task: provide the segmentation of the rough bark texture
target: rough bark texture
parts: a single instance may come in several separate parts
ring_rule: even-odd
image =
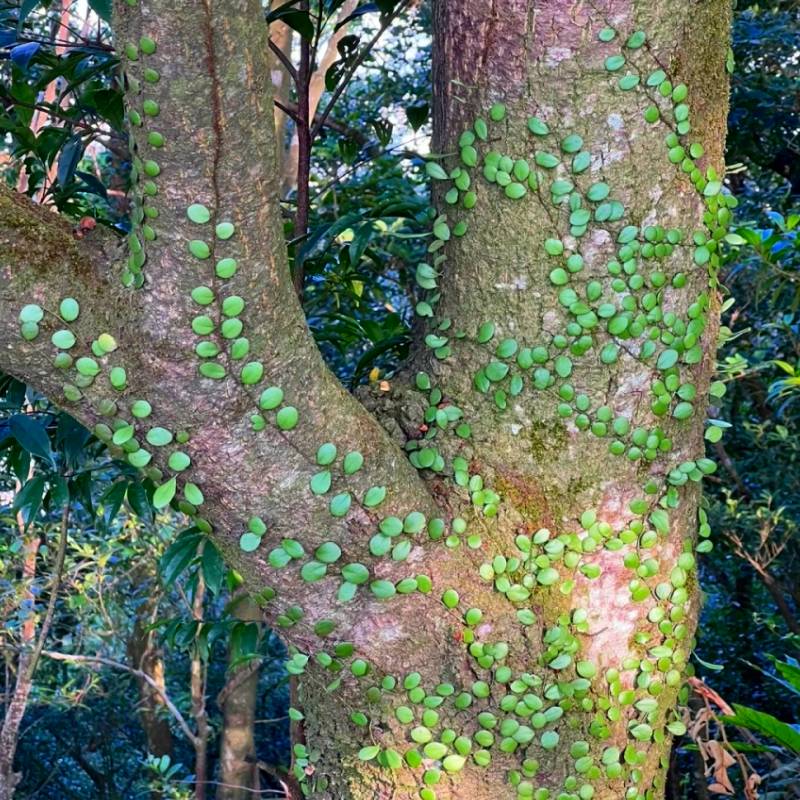
[[[146,0],[118,5],[115,27],[129,85],[128,99],[144,198],[124,279],[141,289],[112,289],[105,256],[23,203],[0,192],[0,366],[65,402],[50,342],[62,296],[80,299],[75,356],[104,331],[114,334],[119,348],[98,357],[100,373],[66,408],[132,454],[147,450],[157,505],[171,500],[219,545],[290,646],[289,671],[298,676],[306,744],[295,751],[296,776],[310,796],[329,799],[410,798],[661,799],[671,734],[681,730],[674,708],[686,667],[697,608],[693,567],[704,412],[716,334],[714,273],[728,212],[713,170],[721,171],[726,99],[727,4],[686,2],[440,1],[436,5],[436,152],[445,153],[434,196],[446,215],[434,224],[429,266],[418,273],[428,293],[413,371],[425,372],[375,403],[396,440],[333,379],[312,342],[290,283],[281,235],[266,31],[257,0],[191,5]],[[44,309],[38,337],[20,340],[18,314],[30,302]],[[173,442],[153,445],[146,435],[155,425],[173,433]],[[144,398],[153,408],[147,418],[131,416],[132,402]],[[112,389],[110,367],[125,365],[125,386]],[[660,108],[660,120],[646,124],[642,114],[650,103]],[[220,259],[237,259],[237,271],[214,267]]]

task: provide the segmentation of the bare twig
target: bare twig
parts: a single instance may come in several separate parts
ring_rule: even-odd
[[[270,49],[287,71],[295,83],[297,83],[298,77],[297,70],[288,58],[278,46],[271,40],[269,40],[269,45]]]
[[[123,671],[133,675],[146,682],[161,696],[164,703],[189,741],[194,745],[198,738],[192,730],[179,710],[165,692],[151,676],[140,670],[123,663],[104,657],[62,653],[54,651],[42,650],[41,655],[55,660],[76,663],[90,663],[99,664]]]

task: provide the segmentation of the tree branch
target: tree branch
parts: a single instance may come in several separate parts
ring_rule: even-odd
[[[339,98],[364,60],[396,18],[409,4],[408,0],[403,0],[392,13],[382,20],[380,26],[368,43],[364,46],[345,72],[321,113],[311,129],[312,140],[318,135]]]
[[[349,632],[359,620],[360,645],[391,661],[391,650],[372,640],[369,627],[404,606],[436,605],[437,599],[397,597],[391,610],[364,586],[351,604],[337,602],[341,566],[331,567],[331,579],[310,583],[299,578],[300,568],[324,541],[337,541],[348,561],[374,563],[368,541],[382,517],[418,511],[434,517],[436,504],[402,451],[327,369],[310,335],[289,274],[280,213],[266,27],[258,0],[202,5],[194,17],[167,0],[154,0],[136,5],[118,4],[114,28],[131,88],[127,98],[137,156],[141,213],[135,213],[131,252],[122,269],[113,233],[76,241],[67,223],[4,190],[0,191],[0,244],[6,257],[0,269],[0,367],[37,387],[107,441],[115,429],[127,431],[109,450],[113,456],[146,465],[145,474],[175,506],[190,514],[257,593],[267,585],[278,593],[267,609],[270,620],[294,605],[304,608],[304,618],[285,633],[289,641],[306,652],[321,646],[314,625],[324,619]],[[308,487],[318,470],[316,451],[325,442],[335,443],[339,453],[362,452],[365,466],[354,475],[344,475],[338,460],[330,495],[318,498]],[[77,342],[65,350],[72,359],[85,358],[95,376],[80,373],[74,363],[63,370],[54,367],[53,332],[70,329]],[[302,538],[305,557],[282,570],[270,565],[268,555],[284,539]],[[38,337],[29,342],[20,336],[19,309],[32,302],[44,309]],[[252,518],[262,519],[267,531],[255,553],[245,552],[239,543]],[[396,582],[409,576],[410,567],[386,558],[374,566],[374,577]],[[259,398],[270,386],[280,392],[290,423],[278,425],[277,410]],[[330,496],[348,492],[353,506],[345,517],[330,514]],[[78,319],[67,322],[58,316],[62,298],[75,297],[81,305]],[[386,500],[375,510],[361,502],[369,487],[387,486]],[[91,344],[108,332],[119,346],[98,357]],[[146,418],[132,413],[143,401],[151,412]],[[257,373],[254,382],[245,379],[244,364]],[[202,31],[202,54],[198,57],[198,23]],[[231,297],[235,311],[221,303]],[[130,288],[118,285],[120,272]]]
[[[278,45],[271,40],[269,40],[269,48],[286,70],[295,82],[297,82],[298,77],[296,68],[294,66]]]
[[[53,568],[53,573],[48,606],[42,623],[37,641],[29,663],[27,667],[27,679],[32,680],[51,627],[61,583],[66,551],[70,511],[70,507],[67,503],[63,509],[60,523],[58,548],[55,562]]]
[[[54,368],[53,357],[56,351],[50,341],[50,335],[59,328],[70,328],[79,342],[85,343],[101,332],[111,333],[121,345],[129,340],[125,330],[135,317],[137,307],[128,299],[124,301],[108,280],[112,265],[119,259],[118,238],[108,229],[96,228],[87,239],[76,239],[69,223],[4,185],[0,185],[0,252],[4,253],[0,267],[0,370],[23,378],[57,402],[65,402],[62,388],[67,379],[64,371]],[[43,311],[39,335],[28,342],[22,337],[19,314],[23,306],[36,303]],[[79,320],[69,325],[58,316],[59,303],[66,297],[81,298]],[[75,413],[90,425],[93,421],[90,403],[81,401],[75,405]]]
[[[86,663],[103,665],[108,667],[126,672],[146,682],[159,694],[181,730],[194,747],[197,738],[181,713],[166,693],[151,676],[141,670],[129,666],[121,662],[103,657],[61,653],[56,651],[42,650],[41,654],[54,660],[80,664]]]

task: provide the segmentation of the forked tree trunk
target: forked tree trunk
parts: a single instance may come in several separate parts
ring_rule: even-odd
[[[718,300],[713,279],[730,211],[720,183],[726,104],[727,2],[602,2],[435,2],[436,151],[446,156],[431,167],[438,207],[428,266],[418,268],[424,318],[411,368],[375,406],[411,459],[331,377],[311,342],[292,290],[282,243],[266,42],[257,0],[202,3],[195,20],[163,0],[118,5],[116,30],[132,85],[127,100],[132,113],[146,208],[124,280],[144,286],[118,297],[103,283],[104,243],[70,243],[56,223],[0,193],[0,241],[10,252],[0,296],[0,364],[65,403],[62,382],[51,367],[50,316],[30,327],[35,310],[22,313],[30,341],[18,339],[17,314],[26,302],[55,310],[66,293],[82,300],[76,329],[84,342],[108,330],[121,346],[99,364],[103,379],[67,389],[66,407],[105,437],[128,421],[116,444],[149,452],[157,505],[175,498],[226,554],[290,646],[289,672],[298,676],[305,745],[295,749],[296,774],[309,796],[331,800],[412,799],[659,800],[672,736],[682,730],[675,708],[688,663],[697,610],[693,548],[698,530],[698,481],[711,465],[703,459],[703,418],[714,359]],[[128,383],[116,394],[107,386],[105,369],[125,364]],[[192,460],[173,459],[162,428],[172,432]],[[131,419],[130,403],[147,398],[153,415]]]

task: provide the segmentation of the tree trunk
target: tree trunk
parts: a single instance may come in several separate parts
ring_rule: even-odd
[[[700,478],[714,466],[703,458],[703,422],[716,338],[718,250],[731,212],[720,190],[726,102],[727,2],[605,3],[598,7],[556,0],[435,2],[435,151],[448,155],[430,167],[443,217],[435,219],[428,263],[416,273],[426,293],[414,364],[374,406],[411,458],[335,380],[312,344],[292,288],[282,241],[265,27],[257,0],[206,2],[189,22],[166,0],[118,4],[115,25],[126,73],[134,79],[127,97],[146,210],[138,214],[124,293],[111,291],[104,276],[106,241],[72,243],[57,223],[0,192],[0,243],[9,254],[0,271],[0,367],[28,379],[98,431],[147,465],[157,507],[172,501],[218,544],[289,645],[289,672],[298,676],[305,744],[295,747],[295,775],[312,798],[661,800],[671,735],[683,729],[674,711],[685,675],[697,611],[694,558]],[[56,319],[25,308],[21,340],[17,315],[27,303],[55,311],[66,294],[82,301],[75,328],[84,344],[107,330],[120,346],[97,364],[76,365],[101,377],[63,391],[48,342]],[[127,383],[110,390],[107,369],[125,364]]]
[[[445,675],[457,693],[476,679],[487,681],[492,698],[478,708],[496,713],[492,765],[483,776],[470,769],[435,786],[436,797],[515,797],[507,782],[518,782],[519,797],[662,798],[672,730],[683,729],[673,711],[687,664],[698,607],[693,569],[700,473],[713,467],[702,459],[704,398],[713,369],[718,301],[714,283],[715,250],[692,247],[692,234],[722,238],[727,212],[709,167],[721,173],[727,101],[725,58],[729,17],[726,3],[713,3],[691,10],[702,36],[685,36],[686,4],[610,6],[600,11],[564,3],[445,3],[435,3],[434,152],[464,154],[444,161],[446,172],[471,165],[476,147],[479,163],[457,197],[470,206],[466,188],[478,198],[470,212],[450,210],[438,191],[439,209],[448,215],[436,321],[447,320],[428,347],[440,352],[416,360],[439,390],[430,406],[458,405],[473,428],[470,443],[434,440],[446,464],[457,454],[464,459],[462,483],[475,473],[502,499],[502,509],[492,523],[467,513],[467,533],[480,534],[480,544],[460,538],[462,573],[439,587],[456,589],[459,613],[477,607],[484,613],[474,636],[510,645],[504,666],[483,671],[443,655],[443,642],[425,625],[415,627],[411,647],[438,654],[427,669],[416,664],[429,693]],[[616,224],[582,226],[552,200],[555,179],[574,181],[594,216],[606,187],[588,188],[602,181],[625,208]],[[481,155],[490,149],[529,163],[516,163],[518,183],[532,167],[538,184],[517,201],[482,177]],[[647,312],[642,324],[656,344],[652,357],[642,350],[642,335],[612,336],[591,311],[616,300],[615,317],[625,293],[636,297],[635,313]],[[621,253],[625,225],[636,225],[635,241],[665,241],[665,230],[644,232],[645,225],[680,230],[683,241],[661,256]],[[353,797],[406,796],[415,778],[380,776],[366,786],[362,771],[349,785]],[[665,101],[658,86],[622,90],[617,82],[630,71],[645,81],[662,67],[678,90]],[[384,747],[405,739],[384,704],[370,719],[370,732]],[[530,550],[544,566],[532,587],[507,567],[512,558],[523,558],[531,538],[541,545]],[[505,580],[523,603],[499,604],[475,575],[482,561],[490,579]],[[692,130],[667,148],[664,139],[683,117],[681,82],[688,85]],[[438,723],[433,739],[448,727],[468,736],[477,728],[472,710]],[[528,692],[537,713],[496,714],[513,694]],[[306,733],[312,747],[343,736],[327,722],[314,731],[307,720]],[[318,694],[306,710],[309,720],[330,720],[334,705]],[[536,620],[526,629],[514,624],[513,607],[531,606]],[[467,498],[441,486],[440,503],[457,510]],[[648,32],[644,48],[623,46],[640,27]],[[535,114],[549,129],[549,135],[532,134],[527,121]],[[609,44],[597,40],[600,30],[610,24],[619,31]],[[644,120],[650,104],[661,109],[657,124]],[[622,52],[627,60],[622,70],[606,60]],[[514,738],[519,723],[523,742],[535,733],[526,751]],[[554,726],[546,722],[548,712],[565,714]],[[626,279],[635,270],[644,277],[643,285]],[[588,295],[589,308],[567,308]],[[688,163],[689,142],[702,142]],[[618,273],[626,280],[618,289],[609,284]],[[685,323],[661,322],[668,311]],[[657,379],[679,381],[665,392]],[[473,512],[488,501],[473,494]],[[463,239],[455,226],[464,219],[468,227]],[[578,297],[561,299],[564,288],[572,288]],[[452,636],[463,636],[454,613]],[[666,409],[652,404],[667,394]],[[703,212],[714,214],[705,230]],[[577,154],[590,153],[584,167]]]
[[[16,662],[16,675],[12,690],[6,694],[8,699],[0,729],[0,800],[12,800],[23,774],[14,771],[14,764],[21,726],[26,711],[28,699],[33,686],[32,663],[37,627],[35,586],[37,558],[41,537],[33,521],[27,528],[22,514],[18,513],[16,519],[19,534],[22,540],[21,597],[22,620],[18,644],[19,650]],[[34,475],[34,462],[32,458],[27,479]],[[16,483],[16,492],[20,491],[21,485]]]
[[[255,740],[255,722],[259,681],[259,663],[251,663],[233,670],[221,694],[225,696],[217,699],[223,710],[223,721],[220,736],[220,773],[216,800],[249,800],[258,795],[261,790]]]
[[[191,709],[196,729],[196,734],[193,744],[195,752],[194,770],[195,800],[204,800],[208,795],[208,746],[211,733],[208,717],[206,700],[207,678],[207,659],[201,654],[199,644],[192,648],[190,663],[190,687]],[[205,585],[202,576],[198,576],[192,602],[192,617],[199,628],[203,624],[204,614]]]
[[[163,690],[161,694],[143,678],[137,677],[140,699],[138,710],[141,724],[146,738],[148,753],[156,756],[171,755],[173,742],[169,722],[169,713],[163,699],[166,693],[163,654],[155,631],[150,627],[156,620],[162,596],[156,580],[154,563],[146,563],[136,570],[132,584],[142,592],[138,600],[132,629],[127,642],[127,655],[132,667],[146,674]]]
[[[271,72],[274,98],[275,102],[274,112],[277,148],[276,164],[279,174],[283,175],[289,144],[288,130],[289,116],[281,107],[288,108],[292,86],[292,78],[277,55],[271,54]],[[279,21],[272,24],[270,28],[270,37],[271,41],[287,60],[291,61],[292,45],[294,31],[284,23]]]

